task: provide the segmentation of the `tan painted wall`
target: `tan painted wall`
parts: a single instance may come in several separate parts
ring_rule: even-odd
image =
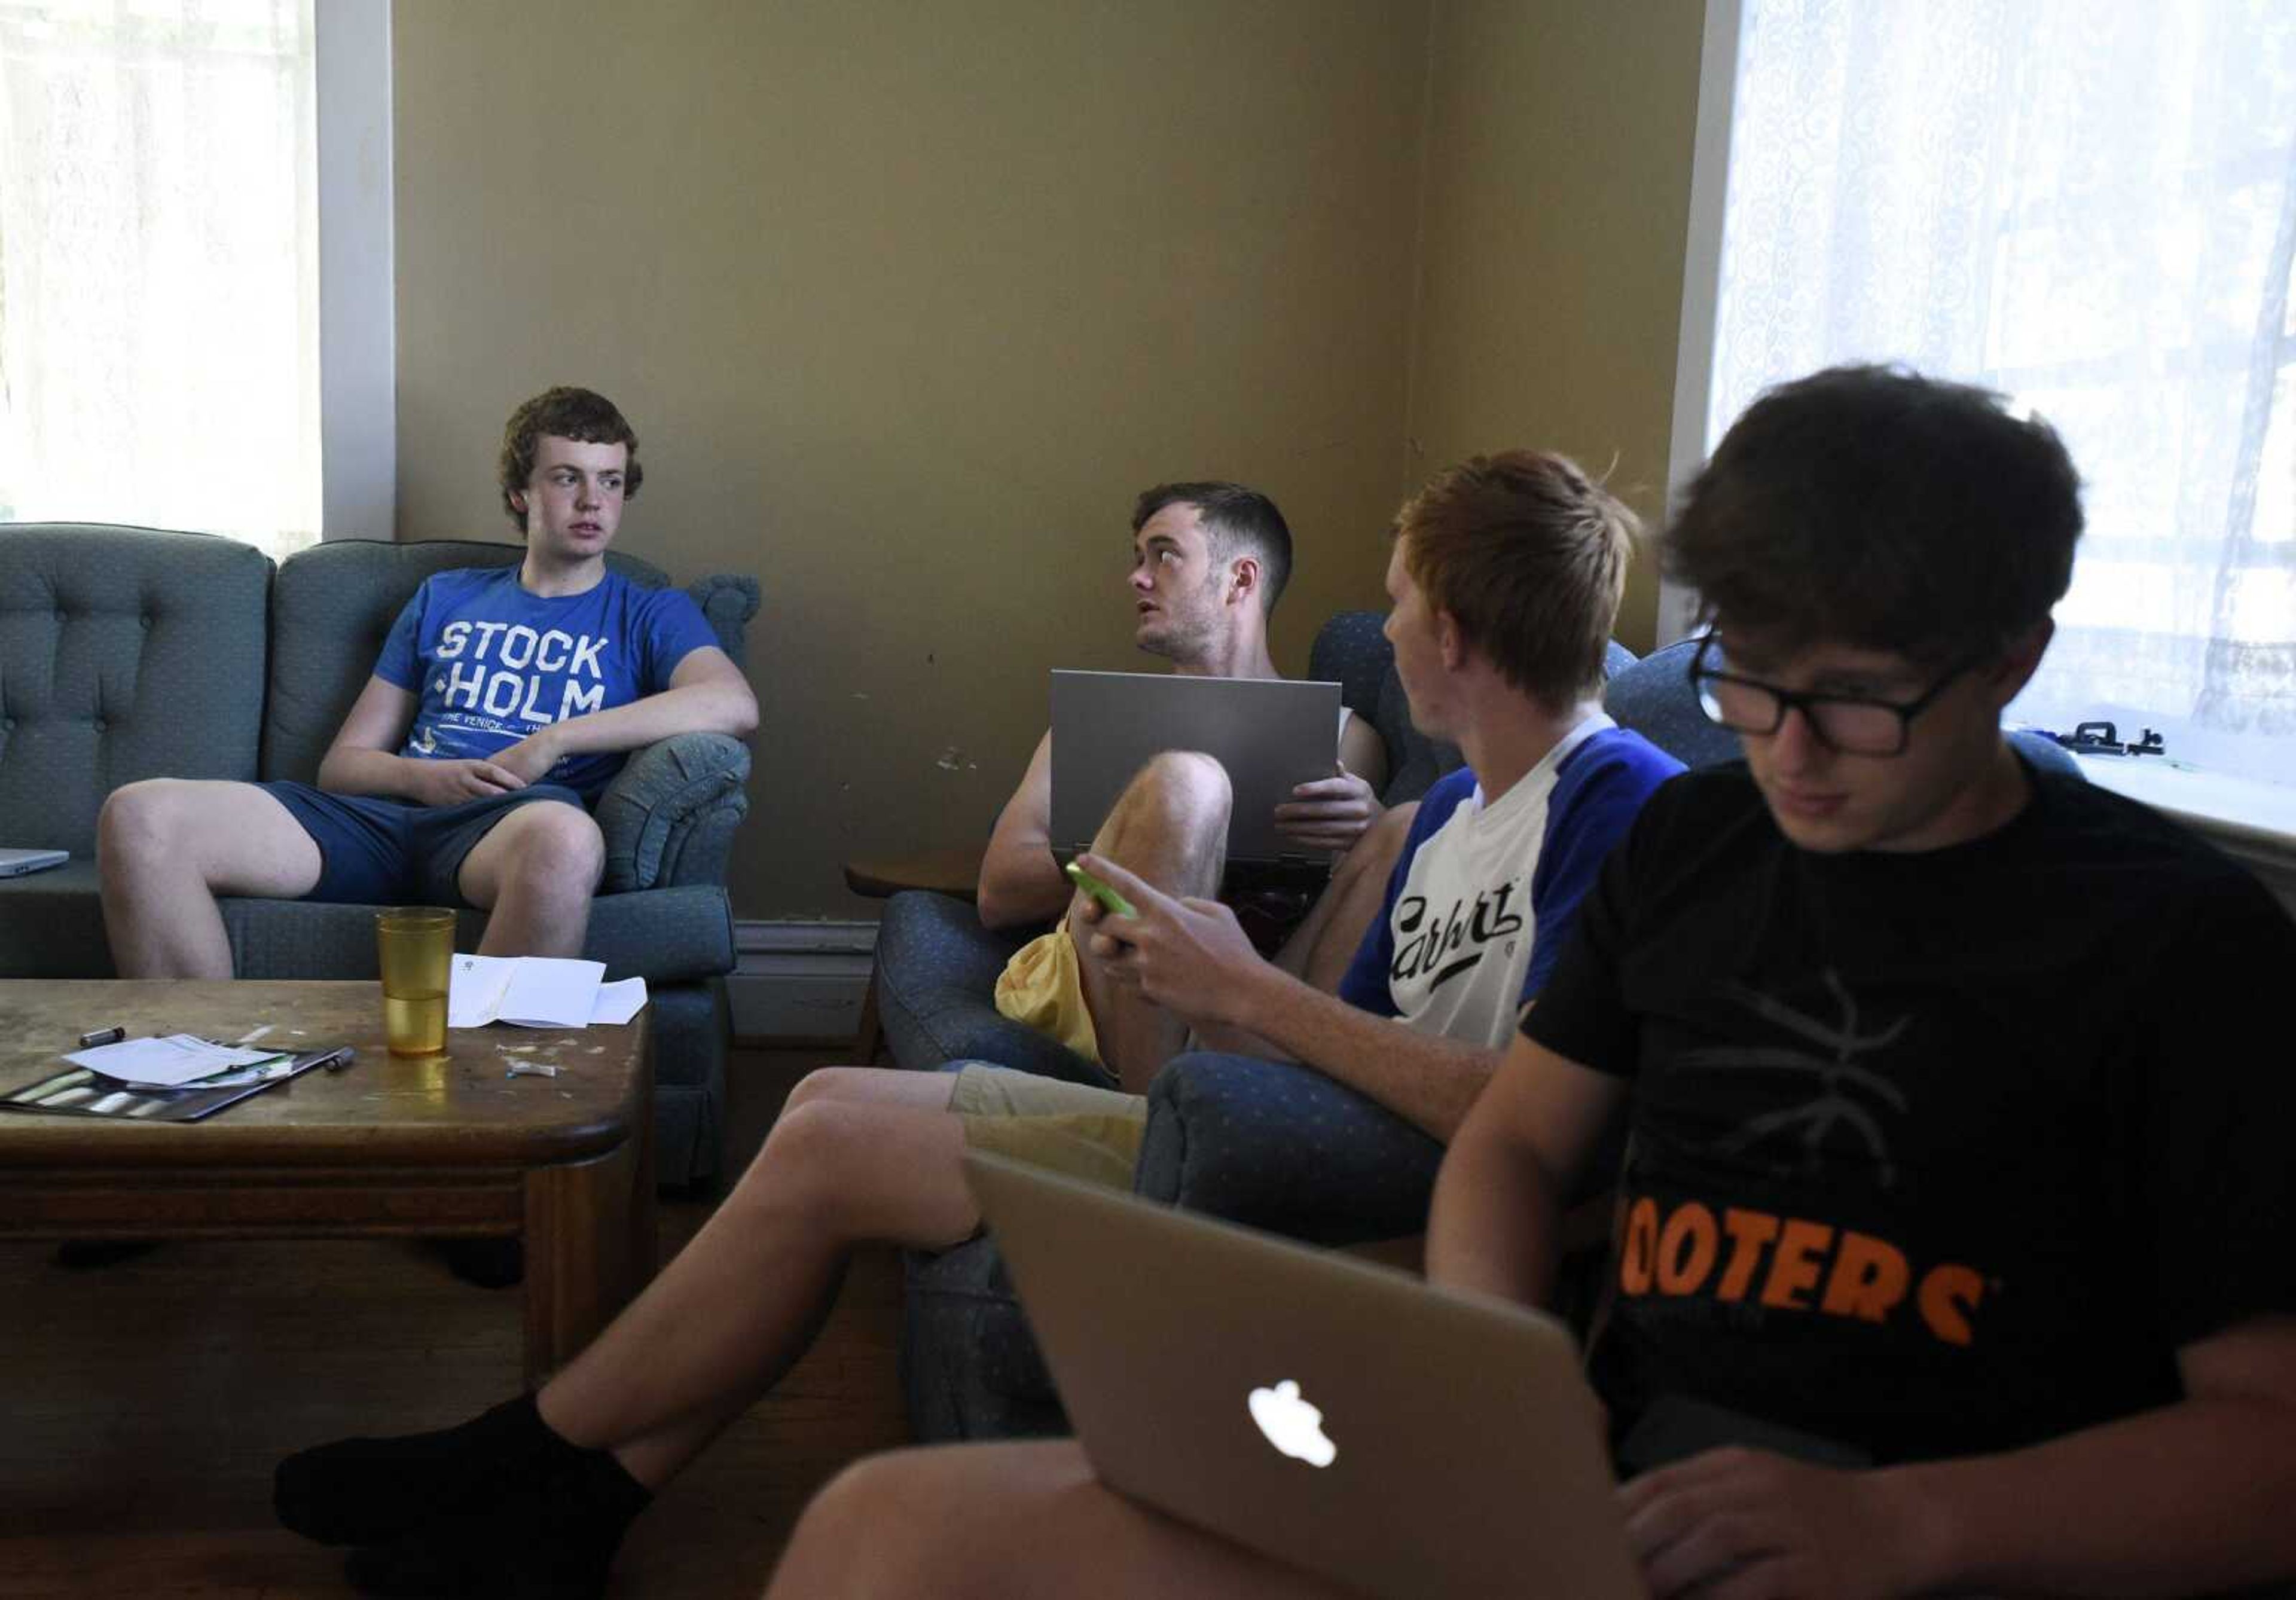
[[[1413,480],[1468,454],[1520,444],[1561,448],[1596,472],[1615,464],[1611,481],[1655,532],[1663,512],[1703,15],[1702,0],[1439,0],[1432,22],[1432,80],[1409,419]],[[1649,648],[1657,605],[1653,562],[1638,562],[1622,613],[1620,638],[1636,651]]]
[[[395,48],[400,537],[507,536],[489,486],[500,421],[519,398],[550,382],[586,382],[614,397],[639,429],[649,480],[625,521],[621,546],[686,578],[711,569],[753,571],[767,587],[751,666],[766,713],[733,892],[741,917],[867,915],[836,874],[845,854],[981,839],[1043,726],[1046,667],[1134,665],[1123,578],[1130,496],[1161,478],[1232,476],[1273,493],[1301,542],[1298,576],[1276,620],[1279,660],[1299,670],[1314,623],[1337,606],[1382,604],[1379,579],[1398,476],[1428,4],[1423,0],[399,0]]]

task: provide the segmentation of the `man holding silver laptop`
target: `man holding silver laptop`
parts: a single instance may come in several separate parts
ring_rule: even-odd
[[[1383,818],[1377,795],[1390,760],[1378,732],[1328,699],[1339,742],[1329,775],[1308,777],[1265,816],[1237,814],[1238,757],[1283,725],[1282,698],[1315,690],[1282,680],[1268,651],[1268,619],[1290,574],[1292,538],[1279,510],[1269,497],[1235,483],[1179,481],[1146,489],[1134,506],[1130,577],[1137,648],[1172,661],[1169,679],[1054,673],[1054,721],[1067,727],[1055,787],[1054,733],[1047,731],[997,820],[981,866],[977,904],[986,927],[1016,929],[1061,920],[1014,956],[996,988],[997,1008],[1105,1067],[1119,1084],[1137,1092],[1186,1038],[1185,1021],[1112,982],[1076,936],[1086,897],[1062,871],[1079,846],[1091,845],[1175,895],[1216,897],[1226,887],[1239,911],[1284,936],[1277,962],[1323,988],[1332,988],[1360,939],[1409,817]],[[1340,861],[1319,895],[1231,882],[1229,840],[1237,833]],[[1112,772],[1094,758],[1124,740],[1142,757]],[[1226,718],[1237,725],[1234,737],[1219,742],[1212,726]],[[1256,728],[1243,726],[1252,699],[1264,702]],[[1128,690],[1136,703],[1119,710],[1114,697]]]
[[[1146,953],[1115,957],[1120,978],[1179,1021],[1254,1026],[1279,1048],[1447,1139],[1497,1063],[1519,1011],[1538,990],[1601,859],[1676,762],[1601,714],[1596,701],[1635,529],[1632,514],[1568,460],[1518,451],[1452,468],[1403,509],[1387,582],[1396,607],[1386,627],[1418,726],[1459,743],[1471,765],[1440,781],[1420,805],[1377,920],[1334,997],[1259,958],[1226,907],[1193,892],[1217,883],[1203,857],[1225,831],[1227,786],[1217,764],[1186,752],[1157,758],[1192,810],[1174,858],[1201,874],[1168,896],[1144,873],[1087,855],[1136,906],[1132,916],[1103,920]],[[597,1593],[625,1527],[661,1486],[804,1352],[854,1245],[881,1242],[942,1250],[972,1236],[980,1216],[964,1177],[967,1150],[989,1150],[1127,1189],[1146,1109],[1144,1095],[1069,1086],[1072,1097],[1039,1110],[1003,1069],[974,1063],[955,1074],[827,1068],[798,1085],[758,1158],[703,1230],[604,1333],[546,1385],[450,1431],[401,1439],[344,1440],[291,1456],[278,1471],[275,1505],[287,1526],[321,1541],[356,1545],[351,1577],[373,1592]],[[1249,993],[1263,1011],[1212,1015],[1154,976],[1185,946],[1232,979],[1201,992]],[[1168,638],[1202,596],[1140,581],[1144,630]],[[1153,513],[1144,521],[1144,560],[1166,562]],[[1299,819],[1309,833],[1352,825],[1318,813]],[[1174,538],[1173,570],[1185,570],[1186,540]]]

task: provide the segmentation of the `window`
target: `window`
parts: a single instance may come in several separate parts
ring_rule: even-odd
[[[1897,6],[1844,0],[1741,0],[1709,36],[1708,86],[1720,62],[1731,80],[1701,117],[1726,127],[1726,181],[1718,207],[1706,168],[1719,141],[1702,126],[1698,210],[1719,213],[1711,323],[1704,383],[1684,385],[1701,455],[1768,384],[1844,360],[1891,360],[2002,390],[2057,427],[2084,477],[2087,529],[2049,658],[2010,718],[2062,729],[2096,718],[2164,730],[2171,754],[2218,769],[2296,783],[2296,317],[2289,296],[2296,255],[2296,10],[2277,0],[2171,0],[2100,7],[2081,0],[1933,0]],[[1685,347],[1698,345],[1696,283],[1685,291]]]
[[[345,343],[327,337],[351,308],[322,300],[356,293],[389,340],[388,9],[378,0],[0,0],[0,519],[119,521],[227,533],[282,556],[328,532],[389,535],[390,360],[370,325]],[[359,421],[362,443],[340,452],[336,410]],[[380,187],[373,182],[376,126],[382,129]],[[380,520],[374,500],[378,454],[383,464]],[[365,159],[365,182],[343,181]]]

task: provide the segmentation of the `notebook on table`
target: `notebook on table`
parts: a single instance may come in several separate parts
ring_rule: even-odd
[[[20,876],[64,865],[70,858],[68,852],[56,849],[0,848],[0,878]]]
[[[1529,1308],[1446,1292],[1388,1268],[1180,1211],[976,1152],[965,1156],[968,1178],[1003,1251],[1078,1437],[1102,1481],[1120,1493],[1273,1558],[1383,1596],[1566,1595],[1576,1600],[1626,1600],[1644,1594],[1617,1508],[1599,1410],[1564,1325]]]
[[[229,1080],[209,1086],[197,1081],[176,1087],[161,1087],[122,1081],[69,1063],[20,1087],[0,1092],[0,1112],[102,1117],[129,1121],[194,1122],[317,1067],[338,1071],[350,1064],[355,1051],[346,1046],[275,1057],[258,1068],[222,1075]]]
[[[1341,714],[1341,685],[1327,682],[1058,670],[1051,673],[1052,785],[1050,843],[1063,865],[1088,848],[1119,797],[1150,759],[1167,751],[1195,751],[1217,758],[1227,772],[1233,797],[1226,853],[1230,866],[1295,869],[1319,874],[1329,866],[1331,852],[1307,849],[1277,833],[1273,813],[1299,784],[1334,775]]]

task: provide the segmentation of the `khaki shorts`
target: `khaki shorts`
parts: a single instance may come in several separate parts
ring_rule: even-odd
[[[1040,1075],[975,1063],[961,1068],[950,1097],[950,1110],[960,1116],[968,1146],[1108,1186],[1129,1190],[1146,1122],[1146,1097],[1069,1083]]]
[[[1066,923],[1029,942],[1013,956],[996,981],[994,1001],[1000,1014],[1048,1035],[1066,1047],[1099,1064],[1104,1064],[1098,1051],[1095,1028],[1083,993],[1077,950]]]

